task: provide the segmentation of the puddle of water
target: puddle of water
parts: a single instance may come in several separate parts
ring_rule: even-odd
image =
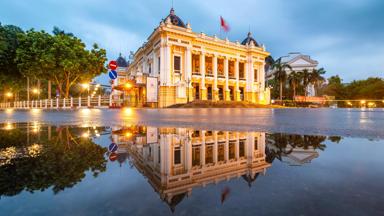
[[[376,215],[384,213],[384,187],[382,183],[384,179],[383,163],[384,141],[346,137],[262,132],[256,131],[228,131],[204,130],[185,127],[158,127],[135,125],[111,126],[95,126],[87,124],[80,126],[42,124],[37,122],[27,123],[5,123],[0,125],[0,213],[6,215],[163,215],[314,215],[336,214]]]

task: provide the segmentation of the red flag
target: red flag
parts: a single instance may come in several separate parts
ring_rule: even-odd
[[[223,28],[224,31],[227,32],[231,29],[230,28],[228,24],[223,18],[223,17],[220,16],[221,28]]]

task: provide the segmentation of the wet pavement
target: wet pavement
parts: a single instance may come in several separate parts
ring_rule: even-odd
[[[226,109],[127,109],[121,110],[84,109],[72,111],[43,111],[39,110],[23,111],[0,111],[0,122],[13,122],[38,121],[43,123],[80,125],[83,124],[113,125],[126,124],[142,124],[156,126],[188,126],[198,128],[207,128],[221,130],[250,130],[293,133],[350,136],[355,137],[384,138],[384,109],[234,109],[230,108]]]
[[[38,110],[18,112],[14,111],[0,112],[0,195],[0,215],[384,215],[384,168],[383,110],[337,109],[267,109],[263,110],[233,109],[182,110],[176,109],[153,110],[149,109],[103,110],[87,110],[69,112],[49,112]]]

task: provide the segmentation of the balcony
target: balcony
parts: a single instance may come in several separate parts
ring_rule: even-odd
[[[206,73],[205,76],[208,77],[214,77],[213,73]]]
[[[199,72],[192,72],[192,75],[199,76],[201,76],[201,73]]]

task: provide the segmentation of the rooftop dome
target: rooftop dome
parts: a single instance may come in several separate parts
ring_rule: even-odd
[[[116,61],[117,62],[117,66],[120,67],[128,67],[128,64],[125,58],[123,56],[122,58],[121,52],[120,54]]]
[[[175,14],[174,10],[175,9],[171,8],[170,13],[164,20],[166,21],[169,17],[171,22],[174,25],[181,27],[186,28],[186,26],[182,20],[176,15]]]
[[[241,44],[244,45],[249,45],[253,44],[255,46],[259,46],[257,42],[252,36],[251,32],[249,32],[247,36],[248,37],[244,39]]]

